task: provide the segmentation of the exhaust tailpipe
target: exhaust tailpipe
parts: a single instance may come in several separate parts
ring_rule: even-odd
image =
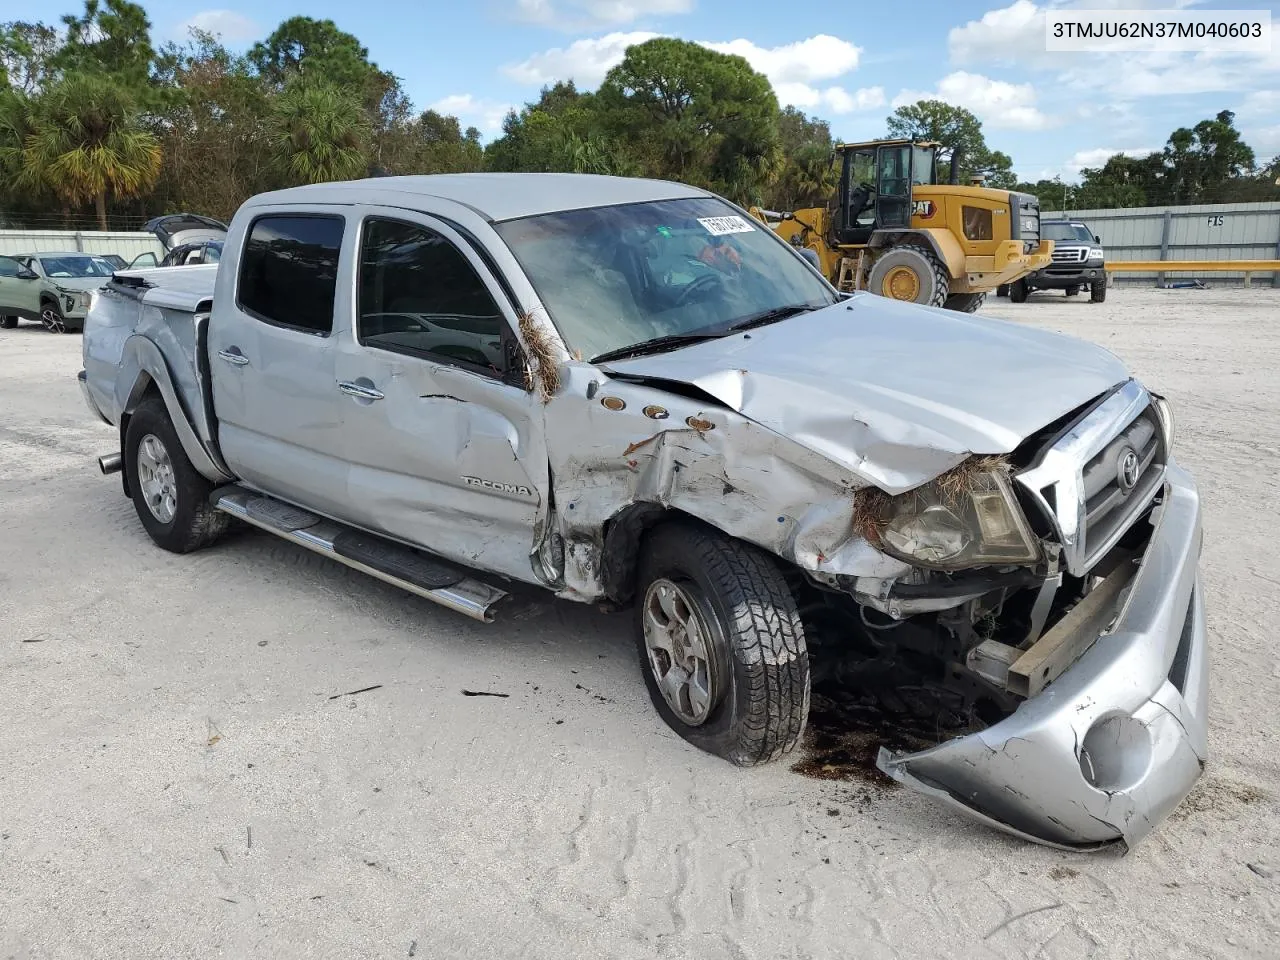
[[[98,464],[102,473],[108,475],[120,471],[122,467],[122,456],[118,452],[98,457]]]

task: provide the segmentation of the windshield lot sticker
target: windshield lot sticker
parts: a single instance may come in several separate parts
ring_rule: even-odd
[[[699,218],[698,222],[713,236],[720,236],[732,234],[752,232],[754,228],[741,216],[730,216]]]

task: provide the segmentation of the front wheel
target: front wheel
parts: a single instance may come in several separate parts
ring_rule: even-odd
[[[46,302],[41,309],[41,322],[48,331],[55,333],[67,333],[67,328],[66,322],[60,309],[57,305],[51,302]]]
[[[1065,287],[1065,297],[1073,297],[1078,295],[1080,291],[1080,286],[1076,285]]]
[[[769,762],[793,750],[803,734],[809,710],[810,678],[805,634],[793,596],[776,562],[757,548],[692,525],[672,524],[656,528],[645,541],[637,588],[636,636],[641,666],[652,701],[665,722],[687,742],[743,767]]]
[[[987,293],[967,293],[965,294],[953,294],[946,299],[944,307],[949,310],[967,313],[975,313],[984,304]]]
[[[230,516],[210,506],[208,499],[213,485],[196,471],[184,452],[162,400],[154,397],[143,402],[130,417],[125,437],[124,464],[137,514],[148,534],[158,546],[175,553],[187,553],[211,544],[228,528]]]
[[[1009,293],[1010,299],[1013,303],[1023,303],[1026,301],[1030,291],[1028,285],[1025,280],[1020,279],[1011,284]]]
[[[1106,280],[1093,282],[1090,286],[1090,298],[1091,302],[1098,303],[1105,301],[1106,293]]]

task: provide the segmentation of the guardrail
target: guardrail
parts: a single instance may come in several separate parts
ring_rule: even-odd
[[[1272,273],[1274,278],[1280,278],[1280,260],[1150,260],[1109,262],[1105,264],[1105,270],[1108,274],[1125,272],[1130,273],[1158,273],[1162,280],[1165,273],[1178,272],[1200,273],[1215,272],[1232,272],[1244,274],[1244,287],[1251,287],[1253,273]]]

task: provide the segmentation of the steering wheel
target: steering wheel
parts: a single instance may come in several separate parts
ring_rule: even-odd
[[[714,273],[706,273],[696,277],[682,288],[675,301],[673,307],[684,307],[695,291],[702,291],[713,285],[718,285],[723,282],[721,277]]]

